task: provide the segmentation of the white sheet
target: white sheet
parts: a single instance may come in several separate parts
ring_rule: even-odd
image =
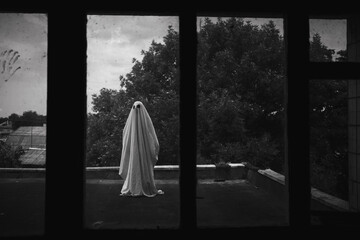
[[[155,185],[153,169],[158,159],[159,147],[157,136],[150,117],[145,107],[140,101],[136,101],[132,107],[123,131],[122,155],[120,165],[119,175],[125,180],[121,192],[121,196],[143,196],[152,197],[158,194],[163,194],[163,191],[157,189]]]

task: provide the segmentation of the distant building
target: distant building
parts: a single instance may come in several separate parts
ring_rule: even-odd
[[[25,154],[22,155],[19,160],[23,165],[40,166],[44,166],[46,162],[46,124],[43,126],[24,126],[20,127],[16,130],[9,134],[6,140],[6,143],[15,148],[21,146],[25,150]]]
[[[4,141],[5,142],[7,138],[10,134],[11,133],[13,132],[12,128],[12,124],[11,121],[6,121],[2,123],[0,123],[0,141]]]
[[[21,155],[19,159],[22,165],[33,166],[38,166],[36,167],[43,166],[44,166],[46,162],[46,149],[30,148],[25,150],[25,154]]]
[[[39,148],[46,149],[46,125],[44,126],[24,126],[20,127],[11,133],[9,135],[7,138],[6,143],[14,147],[20,146],[24,148],[24,149],[33,148]]]

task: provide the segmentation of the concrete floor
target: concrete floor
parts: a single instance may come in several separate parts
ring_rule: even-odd
[[[176,229],[179,225],[179,189],[178,182],[174,180],[156,180],[157,187],[166,193],[153,198],[139,197],[135,198],[119,196],[123,180],[106,180],[92,179],[87,181],[86,187],[85,218],[86,227],[94,229],[158,229]],[[234,180],[222,182],[215,182],[211,180],[200,180],[197,189],[198,228],[258,226],[287,226],[286,209],[280,201],[262,190],[253,186],[245,180]],[[27,235],[40,234],[44,233],[45,179],[27,178],[25,179],[0,179],[0,236]]]
[[[44,178],[27,178],[23,179],[0,179],[0,237],[5,236],[20,236],[39,235],[44,233],[45,203],[45,182]]]
[[[125,228],[147,229],[166,228],[177,228],[179,225],[179,192],[178,183],[173,180],[156,180],[157,187],[166,193],[153,198],[139,197],[141,198],[118,197],[123,181],[105,180],[89,180],[87,185],[86,196],[86,205],[85,212],[86,226],[90,228],[108,228],[112,229]],[[202,228],[213,227],[233,227],[256,226],[287,226],[286,207],[272,196],[260,189],[255,187],[244,180],[234,180],[222,182],[215,182],[212,180],[203,180],[198,183],[197,190],[198,195],[197,202],[198,227]]]
[[[234,180],[215,183],[212,181],[208,181],[200,182],[197,189],[198,196],[197,205],[197,221],[198,227],[241,227],[264,226],[287,226],[287,213],[286,206],[281,202],[270,194],[259,188],[257,188],[245,180]]]
[[[121,180],[88,180],[86,187],[85,222],[86,227],[91,228],[108,228],[112,229],[123,228],[150,229],[163,228],[177,228],[179,221],[179,198],[178,183],[173,180],[156,180],[157,189],[161,189],[166,193],[152,198],[142,197],[121,197],[119,196],[123,181]]]

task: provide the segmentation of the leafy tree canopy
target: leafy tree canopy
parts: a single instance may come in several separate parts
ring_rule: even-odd
[[[199,161],[208,162],[231,161],[246,161],[263,168],[269,167],[283,173],[284,155],[283,135],[284,123],[284,104],[285,58],[284,39],[272,21],[261,26],[254,25],[240,18],[219,19],[215,23],[206,18],[202,24],[198,33],[197,79],[198,83],[198,91],[197,120]],[[87,156],[87,164],[93,166],[118,165],[121,157],[122,133],[130,108],[134,101],[139,100],[144,103],[153,121],[160,143],[159,164],[178,164],[179,132],[179,34],[170,26],[162,43],[152,42],[148,50],[142,50],[142,60],[133,59],[133,67],[131,72],[119,78],[121,90],[102,89],[98,95],[93,95],[94,113],[88,115]],[[337,105],[341,98],[341,92],[337,98],[325,100],[325,96],[335,92],[339,86],[330,83],[319,87],[318,92],[310,97],[319,99],[313,104],[315,109],[324,109],[322,104],[327,104],[326,111]],[[310,56],[318,61],[329,61],[333,59],[334,51],[324,46],[319,35],[315,35],[310,42]],[[338,52],[338,61],[346,61],[346,51]],[[329,125],[333,119],[329,116]]]

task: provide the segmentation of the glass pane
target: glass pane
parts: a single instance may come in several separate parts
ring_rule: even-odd
[[[310,37],[310,61],[317,62],[332,62],[339,61],[341,62],[348,61],[347,42],[347,24],[345,19],[309,19]]]
[[[179,34],[178,17],[160,16],[114,16],[89,15],[87,25],[87,85],[88,105],[86,167],[86,198],[85,223],[87,228],[103,229],[107,228],[115,229],[119,228],[136,229],[177,228],[179,223],[179,191],[178,187],[179,165],[179,55]]]
[[[356,122],[356,99],[350,96],[348,92],[350,85],[356,84],[356,81],[336,80],[311,80],[309,85],[310,89],[309,93],[310,101],[310,160],[311,192],[311,209],[316,211],[345,212],[349,210],[349,171],[357,170],[352,165],[352,158],[357,156],[352,153],[349,148],[349,143],[354,140],[351,140],[353,131],[348,131]],[[322,224],[321,218],[317,216],[312,216],[312,224]],[[353,124],[349,119],[355,119]],[[355,141],[357,136],[354,136]]]
[[[360,145],[358,139],[360,132],[358,128],[360,120],[359,110],[360,110],[359,92],[360,88],[359,80],[310,80],[310,150],[311,172],[311,196],[312,224],[316,225],[333,224],[339,224],[347,226],[358,226],[358,215],[354,215],[359,210],[359,177],[360,175],[359,152]]]
[[[197,193],[198,227],[230,227],[287,225],[287,194],[285,186],[285,176],[287,171],[284,158],[284,114],[285,54],[283,34],[283,19],[247,18],[230,18],[198,17],[198,61],[197,65],[198,95],[198,143],[197,174],[198,180]]]
[[[28,14],[0,13],[0,149],[0,236],[19,236],[40,235],[44,233],[45,174],[46,154],[46,130],[47,74],[47,14]]]

